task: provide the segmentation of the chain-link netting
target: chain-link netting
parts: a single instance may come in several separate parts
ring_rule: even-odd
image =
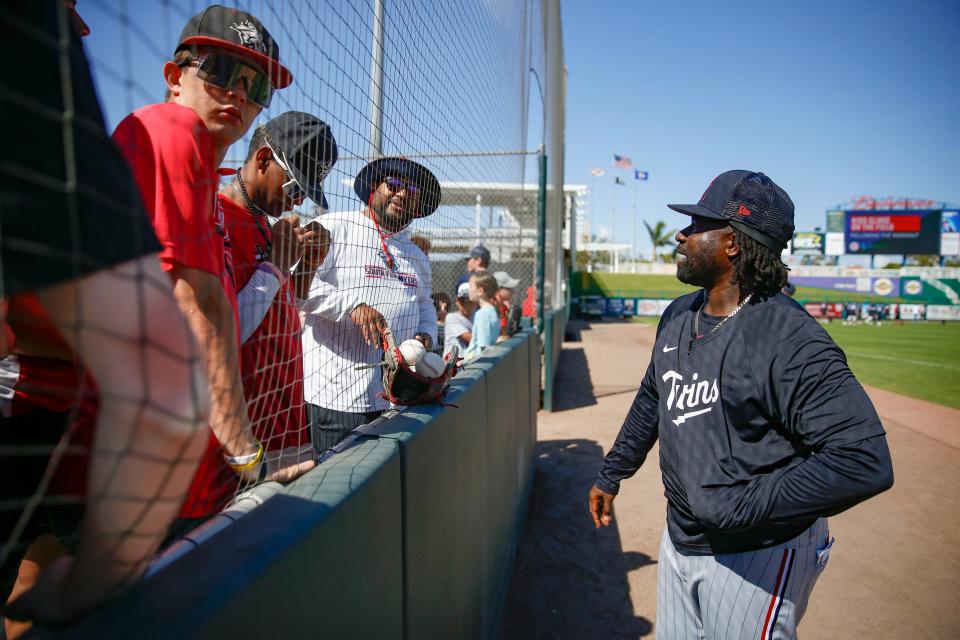
[[[413,0],[236,2],[222,8],[184,0],[155,2],[38,1],[5,4],[3,58],[12,74],[0,84],[4,148],[0,246],[4,331],[0,367],[0,448],[7,492],[0,502],[4,598],[28,592],[8,614],[47,621],[71,618],[139,574],[155,552],[218,513],[239,491],[265,480],[292,481],[357,426],[371,421],[398,399],[382,376],[387,331],[425,391],[404,397],[435,401],[454,344],[467,362],[536,317],[539,181],[537,155],[553,122],[545,95],[546,23],[539,0]],[[558,240],[552,241],[545,278],[554,290],[560,276]],[[10,636],[23,631],[7,620]]]

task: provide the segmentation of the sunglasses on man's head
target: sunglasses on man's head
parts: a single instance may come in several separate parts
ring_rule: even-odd
[[[284,172],[289,180],[282,185],[282,189],[286,196],[293,200],[301,200],[306,198],[306,193],[295,178],[281,154],[268,143],[267,143],[277,163]]]
[[[219,88],[230,91],[242,80],[247,96],[250,101],[263,108],[269,107],[274,89],[272,83],[267,75],[237,58],[222,54],[208,54],[200,56],[192,57],[182,62],[179,66],[185,66],[197,61],[197,74],[200,79]]]
[[[393,177],[385,177],[384,180],[390,190],[394,192],[404,191],[408,194],[412,196],[416,195],[420,193],[420,187],[410,182]]]

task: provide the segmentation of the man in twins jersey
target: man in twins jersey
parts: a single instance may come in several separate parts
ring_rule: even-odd
[[[891,487],[894,478],[883,427],[867,395],[849,370],[843,353],[806,310],[781,292],[788,275],[779,257],[793,233],[793,204],[785,192],[762,173],[737,170],[721,174],[710,185],[697,205],[668,205],[693,219],[678,235],[677,279],[703,288],[673,301],[661,318],[651,361],[633,405],[589,495],[589,508],[596,527],[612,523],[611,506],[622,481],[634,475],[657,440],[668,510],[660,551],[656,625],[658,638],[793,638],[816,580],[826,565],[833,542],[825,519]]]
[[[241,373],[254,433],[269,452],[292,447],[312,451],[304,407],[301,323],[295,296],[296,281],[309,281],[329,247],[326,231],[316,220],[301,229],[297,215],[281,219],[271,226],[270,218],[278,218],[308,197],[323,208],[328,208],[321,184],[337,160],[337,144],[327,124],[307,113],[286,112],[254,130],[246,161],[219,196],[229,237],[236,285],[240,290]],[[291,275],[291,269],[299,261],[297,274]]]
[[[163,73],[170,94],[169,101],[139,109],[120,122],[113,136],[130,163],[161,247],[160,257],[164,269],[174,281],[175,296],[201,348],[208,373],[211,403],[210,438],[173,535],[185,532],[219,511],[236,491],[240,480],[291,479],[313,466],[313,461],[287,456],[281,461],[265,457],[265,447],[254,435],[247,412],[240,372],[237,302],[228,242],[217,195],[218,167],[230,146],[244,135],[260,111],[269,105],[274,89],[287,87],[293,81],[290,73],[280,62],[278,46],[260,22],[249,13],[213,5],[193,17],[183,29],[173,60],[164,64]]]
[[[397,344],[416,337],[430,350],[436,339],[436,311],[431,296],[432,277],[428,258],[402,231],[415,219],[431,215],[440,204],[440,185],[431,172],[421,165],[404,158],[381,158],[366,165],[355,178],[354,190],[366,206],[363,211],[326,214],[322,223],[330,231],[332,246],[328,256],[317,271],[302,307],[305,317],[303,340],[306,402],[314,447],[318,455],[344,438],[349,431],[378,417],[390,404],[384,399],[380,368],[369,367],[358,370],[357,366],[374,365],[382,361],[380,331],[389,324]]]

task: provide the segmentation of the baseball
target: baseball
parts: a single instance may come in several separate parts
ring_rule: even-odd
[[[422,343],[415,339],[408,339],[401,343],[399,347],[400,351],[404,358],[406,363],[411,366],[415,366],[424,355],[426,351]]]
[[[426,352],[416,364],[414,369],[416,373],[427,378],[435,378],[441,375],[445,368],[445,364],[443,360],[438,354],[431,352]]]

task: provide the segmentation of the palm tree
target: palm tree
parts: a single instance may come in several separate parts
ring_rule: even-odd
[[[661,220],[656,222],[655,226],[651,226],[646,220],[644,223],[653,247],[652,261],[657,262],[657,249],[664,246],[668,246],[672,244],[672,240],[676,233],[676,230],[667,230],[667,226],[665,222]]]

